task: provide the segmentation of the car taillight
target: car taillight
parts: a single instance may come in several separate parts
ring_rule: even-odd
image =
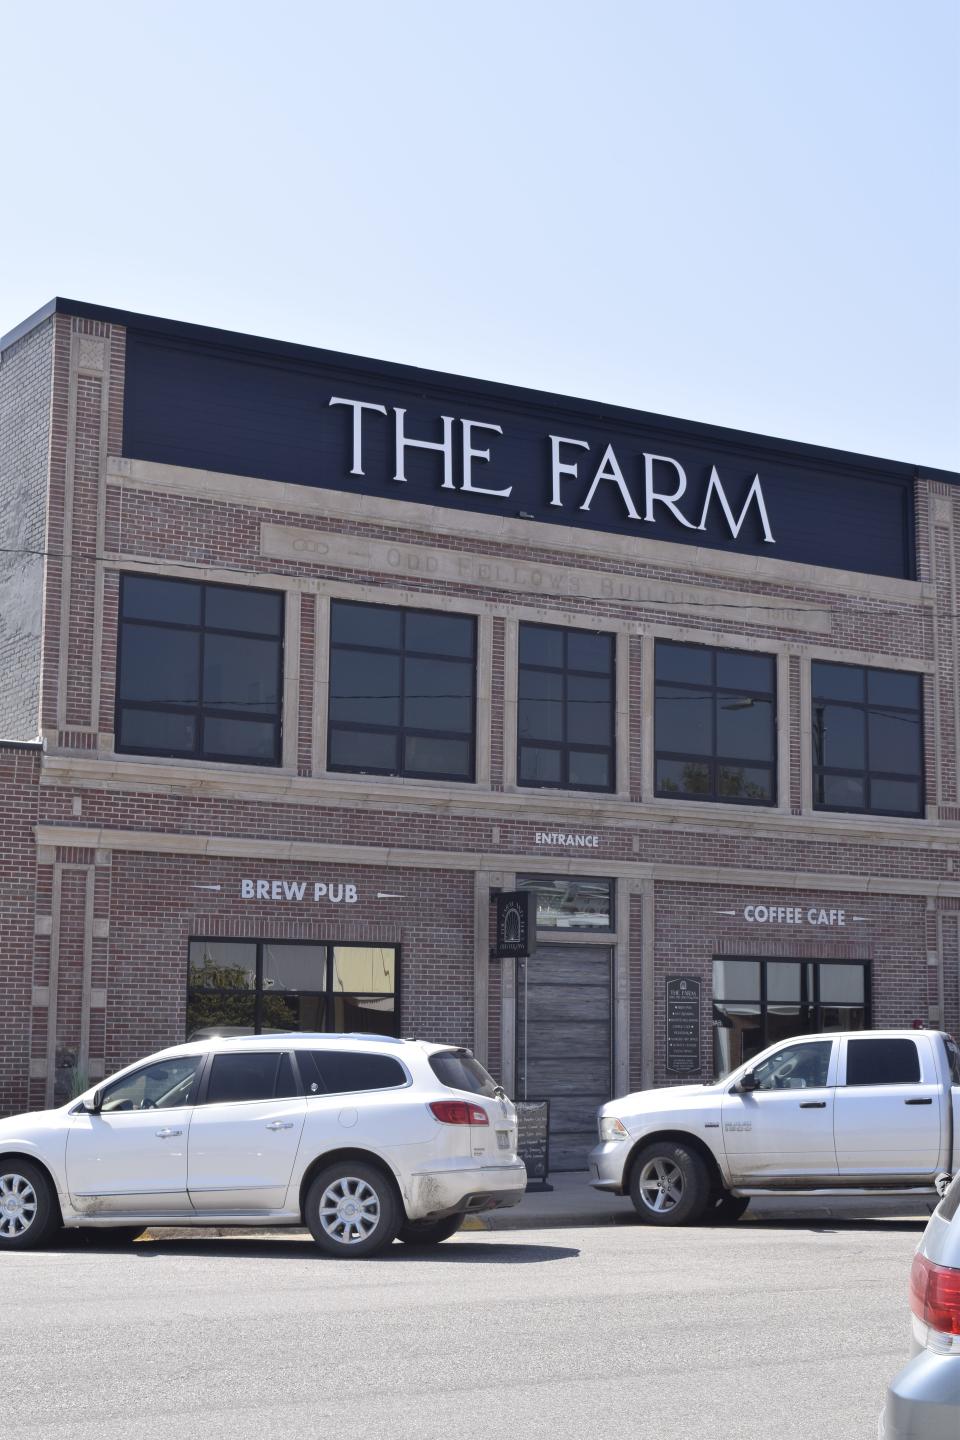
[[[924,1325],[944,1336],[960,1336],[960,1270],[935,1264],[918,1252],[914,1257],[910,1278],[910,1299],[912,1312]]]
[[[464,1101],[435,1101],[428,1106],[435,1117],[444,1124],[489,1126],[489,1117],[484,1108]]]

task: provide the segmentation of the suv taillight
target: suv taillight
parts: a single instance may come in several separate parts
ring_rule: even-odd
[[[488,1113],[480,1106],[463,1101],[434,1101],[429,1107],[435,1118],[445,1124],[489,1126]]]
[[[960,1270],[935,1264],[918,1252],[914,1257],[910,1278],[910,1302],[913,1313],[923,1324],[942,1335],[960,1337]]]

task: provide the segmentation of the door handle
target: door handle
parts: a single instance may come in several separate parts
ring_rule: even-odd
[[[167,1128],[156,1131],[155,1133],[157,1137],[163,1139],[180,1136],[184,1133],[179,1129]]]
[[[825,1108],[827,1102],[823,1101],[818,1102],[800,1102],[800,1108],[804,1109]]]
[[[932,1097],[925,1098],[913,1098],[903,1101],[907,1105],[932,1105]]]
[[[266,1129],[273,1131],[287,1130],[288,1129],[293,1128],[293,1122],[285,1122],[277,1120],[266,1125]]]

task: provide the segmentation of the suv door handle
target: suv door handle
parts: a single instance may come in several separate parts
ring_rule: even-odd
[[[266,1125],[266,1129],[273,1131],[285,1130],[288,1129],[293,1128],[293,1122],[285,1122],[277,1120]]]
[[[826,1101],[821,1101],[819,1102],[800,1102],[800,1108],[805,1109],[822,1108],[826,1108]]]
[[[179,1129],[167,1128],[163,1128],[154,1133],[157,1137],[163,1139],[180,1136],[183,1132]]]
[[[932,1097],[925,1098],[913,1098],[903,1101],[907,1105],[932,1105]]]

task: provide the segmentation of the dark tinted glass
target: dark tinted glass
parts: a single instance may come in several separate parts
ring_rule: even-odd
[[[815,661],[811,668],[812,691],[815,699],[819,698],[861,702],[865,699],[865,675],[862,667],[848,666]]]
[[[271,714],[276,710],[279,699],[280,675],[280,647],[277,641],[263,640],[213,633],[205,637],[203,683],[205,705],[243,711],[252,717],[258,714]]]
[[[667,795],[698,797],[709,796],[711,789],[711,768],[705,762],[658,759],[656,763],[656,790]]]
[[[462,1052],[446,1051],[432,1054],[429,1059],[430,1066],[440,1083],[449,1088],[468,1092],[493,1098],[497,1088],[494,1081],[479,1062],[471,1055]]]
[[[519,660],[521,665],[546,666],[562,670],[564,662],[564,631],[528,624],[521,624],[519,632]]]
[[[330,715],[332,721],[348,722],[356,720],[386,726],[397,726],[400,722],[401,662],[399,655],[333,649],[330,659]]]
[[[248,632],[276,637],[281,634],[283,597],[278,593],[231,587],[209,586],[206,593],[206,623],[209,627]]]
[[[200,634],[196,632],[125,623],[121,632],[119,688],[120,699],[185,706],[196,705],[199,701],[200,672],[199,668]]]
[[[772,701],[719,692],[716,699],[716,750],[718,755],[735,759],[772,761],[775,744]]]
[[[394,774],[398,767],[398,735],[338,729],[334,728],[330,733],[330,761],[333,766],[360,770],[381,771]]]
[[[713,695],[711,691],[680,688],[658,683],[656,687],[656,732],[658,749],[684,752],[697,755],[708,755],[713,751],[713,728],[712,721]]]
[[[655,646],[657,680],[682,682],[688,684],[713,684],[712,651],[698,647],[678,645],[658,641]]]
[[[882,711],[870,710],[868,716],[870,771],[919,772],[921,764],[921,730],[919,716],[903,714],[893,711]]]
[[[572,629],[567,632],[567,663],[570,669],[600,672],[606,674],[612,670],[613,658],[614,636],[607,634],[593,634],[589,632]]]
[[[953,1220],[960,1208],[960,1170],[954,1177],[952,1182],[936,1211],[937,1215],[943,1220],[949,1222]],[[954,1083],[960,1084],[960,1076]]]
[[[385,607],[351,604],[336,600],[331,607],[331,634],[334,644],[349,644],[392,649],[400,649],[402,611]]]
[[[844,706],[825,705],[814,709],[814,740],[821,739],[821,757],[818,762],[826,766],[856,770],[866,769],[866,713],[862,709]]]
[[[404,725],[412,728],[471,733],[473,725],[473,665],[453,660],[420,658],[408,655],[405,670]]]
[[[881,1038],[850,1039],[847,1050],[847,1086],[918,1083],[920,1079],[919,1056],[915,1042],[909,1039]]]
[[[563,738],[563,674],[549,671],[521,669],[518,678],[518,719],[519,735],[524,738],[561,742]]]
[[[771,802],[774,793],[773,774],[772,769],[724,764],[718,764],[717,769],[717,795],[722,798],[760,802]]]
[[[612,681],[606,678],[570,674],[567,678],[567,738],[569,742],[603,744],[609,737],[612,725]]]
[[[123,614],[129,618],[138,618],[175,624],[200,625],[202,588],[199,584],[158,578],[128,575],[122,578]]]
[[[403,760],[404,770],[417,774],[444,776],[460,776],[466,778],[472,767],[469,741],[435,736],[421,737],[407,734],[404,739]]]
[[[582,751],[571,748],[568,752],[568,777],[571,787],[612,789],[612,763],[609,753],[597,751]]]
[[[871,705],[920,709],[922,701],[921,677],[917,674],[880,670],[869,670],[868,675],[868,699]]]
[[[410,651],[417,651],[440,656],[460,657],[472,660],[474,649],[475,623],[471,618],[411,610],[406,613],[406,648]]]
[[[204,719],[202,730],[204,754],[236,760],[269,761],[276,752],[276,729],[272,723],[256,722],[217,716],[209,716]]]
[[[279,1056],[277,1052],[249,1052],[237,1054],[220,1054],[213,1057],[205,1103],[257,1101],[274,1098]]]
[[[751,655],[743,652],[720,650],[716,651],[717,662],[716,682],[719,687],[773,693],[775,673],[773,656]]]
[[[521,745],[519,754],[518,769],[520,780],[529,783],[560,784],[562,776],[562,751],[558,749],[553,750],[527,745]]]
[[[864,778],[855,776],[825,775],[816,777],[815,786],[816,802],[829,807],[854,810],[862,810],[866,808],[866,788]]]
[[[317,1093],[312,1087],[318,1085],[321,1092],[334,1093],[368,1091],[395,1087],[406,1084],[406,1075],[398,1061],[388,1056],[372,1053],[326,1050],[297,1050],[297,1057],[307,1093]]]
[[[290,1098],[295,1096],[300,1092],[295,1078],[291,1059],[289,1054],[283,1053],[280,1058],[275,1085],[275,1098]]]
[[[190,982],[191,987],[207,987],[229,989],[254,989],[256,981],[256,944],[233,941],[204,941],[191,941],[189,952]]]
[[[117,744],[124,749],[190,754],[196,750],[197,728],[195,715],[169,712],[122,708],[118,712],[117,719],[118,725]]]

